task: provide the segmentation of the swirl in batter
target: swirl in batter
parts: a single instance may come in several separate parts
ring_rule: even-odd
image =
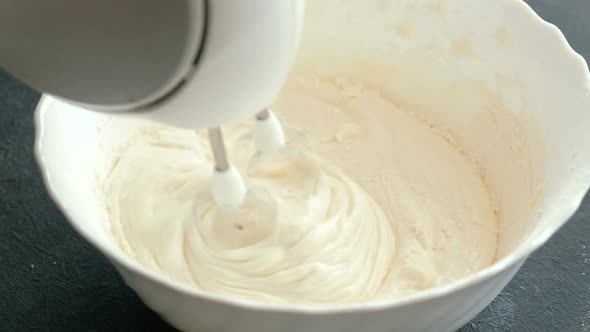
[[[269,156],[257,155],[249,135],[253,127],[249,122],[226,127],[225,133],[231,158],[245,178],[249,191],[245,204],[237,212],[218,209],[209,193],[212,159],[204,133],[153,126],[144,129],[122,147],[104,186],[111,231],[120,248],[141,264],[176,281],[210,292],[268,302],[317,304],[363,302],[411,293],[458,279],[493,263],[497,244],[497,222],[492,201],[478,169],[449,138],[413,116],[400,110],[373,91],[316,80],[291,81],[277,104],[281,119],[299,131],[285,151]]]

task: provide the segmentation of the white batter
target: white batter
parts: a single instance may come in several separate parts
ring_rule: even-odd
[[[497,246],[497,219],[493,202],[477,167],[446,134],[433,128],[408,112],[397,108],[378,94],[360,85],[301,77],[289,81],[274,109],[286,128],[289,149],[274,156],[256,156],[251,134],[253,123],[248,122],[226,127],[224,131],[230,157],[245,178],[250,193],[240,212],[222,211],[216,207],[209,192],[212,159],[205,133],[159,127],[146,128],[122,148],[104,187],[112,234],[123,251],[143,265],[180,282],[211,292],[268,302],[305,303],[313,304],[362,302],[402,295],[453,281],[488,266],[493,262]]]

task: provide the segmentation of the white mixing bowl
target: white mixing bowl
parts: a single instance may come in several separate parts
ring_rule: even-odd
[[[48,96],[41,98],[35,117],[37,132],[37,157],[50,195],[76,230],[111,261],[126,281],[152,309],[177,328],[189,331],[320,331],[324,332],[365,331],[453,331],[475,316],[501,291],[529,255],[543,244],[576,210],[590,184],[590,82],[587,64],[569,46],[558,29],[542,20],[523,2],[514,0],[435,0],[359,1],[314,0],[308,2],[302,44],[294,72],[312,73],[327,80],[348,79],[361,82],[376,89],[397,105],[429,120],[433,125],[447,129],[458,143],[477,160],[498,203],[501,234],[497,260],[493,265],[457,282],[399,298],[367,304],[318,306],[286,305],[274,306],[211,294],[175,283],[140,266],[120,251],[110,237],[101,198],[97,188],[114,146],[124,141],[140,123],[126,119],[107,120],[107,116],[85,111]]]

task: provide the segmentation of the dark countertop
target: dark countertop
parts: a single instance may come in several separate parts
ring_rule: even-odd
[[[33,137],[32,114],[39,97],[38,93],[25,86],[0,70],[0,331],[174,331],[155,314],[144,306],[138,298],[123,282],[112,266],[94,249],[78,236],[48,198],[33,157]],[[543,247],[532,255],[512,281],[494,302],[471,322],[462,328],[461,332],[484,331],[529,331],[590,332],[590,194],[576,215]],[[590,0],[528,0],[529,4],[544,18],[560,27],[574,48],[590,61]]]

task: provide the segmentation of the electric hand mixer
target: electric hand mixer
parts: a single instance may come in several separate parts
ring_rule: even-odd
[[[240,175],[227,158],[220,125],[256,114],[255,140],[258,151],[267,152],[278,149],[285,142],[281,126],[269,107],[284,81],[295,54],[303,18],[303,1],[243,0],[130,0],[124,1],[112,0],[90,1],[64,0],[39,1],[33,0],[8,0],[0,2],[0,64],[8,71],[34,88],[92,110],[116,113],[129,113],[185,128],[209,128],[209,138],[215,161],[212,189],[214,200],[221,206],[239,206],[246,196],[246,189]]]

